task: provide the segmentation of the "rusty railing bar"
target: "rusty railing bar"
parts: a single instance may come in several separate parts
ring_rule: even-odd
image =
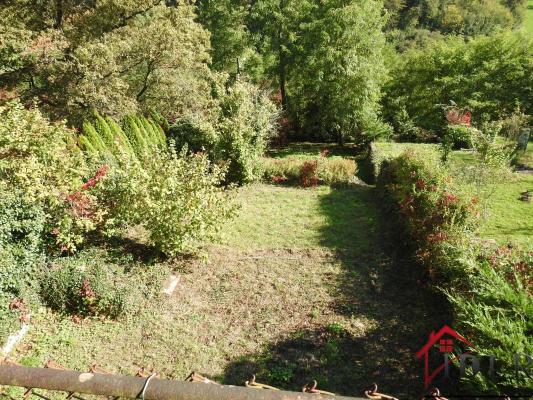
[[[90,373],[82,373],[74,371],[4,365],[0,365],[0,385],[27,387],[67,392],[105,396],[121,397],[134,399],[138,397],[146,382],[146,378],[118,375]],[[333,400],[332,396],[327,396],[298,392],[250,389],[243,387],[163,380],[153,378],[147,388],[145,395],[145,400],[299,400]],[[362,398],[335,396],[334,400],[362,400]]]

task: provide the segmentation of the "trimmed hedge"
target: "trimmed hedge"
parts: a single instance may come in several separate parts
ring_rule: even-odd
[[[379,163],[378,188],[386,201],[395,211],[406,234],[402,238],[411,241],[417,259],[426,270],[432,283],[444,289],[456,312],[456,328],[475,338],[475,355],[496,355],[498,367],[493,377],[481,373],[474,376],[467,376],[466,384],[487,392],[502,391],[510,394],[525,393],[533,387],[533,379],[530,372],[514,372],[514,354],[533,355],[533,343],[530,338],[533,327],[533,253],[522,252],[505,247],[493,249],[482,248],[476,234],[480,221],[478,200],[456,187],[449,172],[439,161],[434,151],[420,147],[416,150],[411,149],[394,158]]]
[[[373,142],[371,145],[371,160],[374,171],[374,176],[377,180],[380,171],[381,165],[384,161],[391,160],[399,156],[407,150],[415,150],[420,149],[423,151],[439,153],[438,152],[439,145],[435,144],[407,143],[381,142]]]

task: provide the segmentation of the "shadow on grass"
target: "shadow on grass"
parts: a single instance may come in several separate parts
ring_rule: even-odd
[[[419,285],[422,273],[395,248],[395,241],[387,227],[387,218],[379,211],[373,188],[368,185],[333,190],[320,199],[320,208],[327,221],[321,232],[323,246],[333,249],[344,270],[335,281],[322,283],[330,286],[334,301],[329,305],[330,311],[354,321],[355,330],[338,325],[316,326],[295,332],[268,345],[262,353],[249,355],[228,365],[221,380],[229,384],[241,384],[253,374],[257,375],[257,381],[296,391],[307,381],[316,380],[320,389],[344,395],[360,396],[373,382],[377,382],[381,391],[400,397],[413,398],[423,393],[423,362],[415,359],[414,354],[425,343],[430,332],[452,322],[448,306],[442,295]],[[438,382],[440,389],[452,389],[448,383]]]
[[[122,259],[126,255],[130,256],[134,261],[141,262],[147,266],[152,265],[165,259],[164,255],[156,248],[148,244],[142,243],[134,239],[121,236],[112,236],[114,237],[103,238],[99,238],[93,243],[97,247],[106,247],[108,257],[112,259]]]

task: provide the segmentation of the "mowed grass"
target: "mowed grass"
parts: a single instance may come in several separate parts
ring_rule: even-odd
[[[488,199],[488,207],[486,219],[481,231],[481,236],[483,237],[496,239],[500,244],[518,244],[527,249],[533,250],[533,203],[520,200],[520,194],[528,190],[533,192],[533,174],[521,174],[515,173],[511,180],[495,185],[493,190]]]
[[[239,189],[239,199],[243,206],[239,217],[225,228],[223,244],[209,247],[207,259],[191,259],[165,263],[154,263],[144,267],[180,275],[180,281],[173,295],[138,299],[137,310],[119,321],[88,319],[80,321],[57,315],[43,308],[34,315],[30,332],[14,354],[14,358],[23,365],[40,366],[49,358],[71,369],[86,370],[95,363],[112,372],[134,375],[141,366],[158,372],[161,377],[182,380],[193,370],[224,383],[241,385],[255,373],[258,381],[298,392],[305,383],[315,378],[322,389],[345,395],[360,396],[372,381],[379,381],[381,390],[401,396],[414,397],[422,392],[421,364],[412,357],[432,329],[448,322],[435,300],[437,296],[417,286],[412,266],[396,266],[384,250],[387,241],[381,231],[382,221],[372,188],[364,185],[333,189],[326,186],[306,189],[257,184]]]
[[[378,213],[373,203],[372,190],[362,187],[335,189],[325,185],[307,189],[295,187],[264,185],[253,185],[241,189],[239,199],[242,207],[239,216],[228,225],[223,242],[227,246],[238,249],[281,249],[297,251],[301,249],[325,249],[346,252],[367,252],[379,228]]]
[[[489,185],[482,190],[485,194],[484,217],[480,232],[481,237],[487,239],[495,239],[500,245],[517,244],[527,249],[533,249],[533,203],[521,201],[521,194],[527,190],[533,191],[533,175],[529,174],[516,172],[504,181]],[[451,157],[452,169],[463,169],[476,161],[473,153],[465,151],[454,151]],[[525,153],[521,157],[523,167],[526,159],[527,154]],[[528,147],[528,152],[532,151]]]
[[[180,282],[173,296],[141,301],[138,312],[117,322],[87,319],[80,322],[42,309],[34,318],[32,328],[24,343],[19,347],[16,356],[21,364],[38,366],[51,359],[69,368],[85,371],[93,362],[113,372],[133,374],[142,366],[154,369],[164,377],[183,379],[193,370],[217,379],[241,385],[249,375],[231,373],[232,365],[251,355],[262,354],[268,344],[288,339],[304,331],[327,330],[331,324],[355,337],[376,326],[377,320],[365,315],[344,315],[336,311],[336,285],[344,279],[346,273],[343,262],[336,253],[354,247],[363,266],[374,253],[376,208],[372,203],[372,193],[368,190],[346,189],[337,193],[328,187],[312,189],[285,188],[259,184],[239,189],[239,199],[243,207],[238,218],[225,228],[225,239],[222,244],[208,248],[208,259],[185,260],[168,265],[153,265],[149,268],[173,269],[180,277]],[[274,377],[270,382],[288,385],[284,378]],[[349,276],[355,278],[360,274],[354,270]],[[304,382],[296,382],[295,391]]]

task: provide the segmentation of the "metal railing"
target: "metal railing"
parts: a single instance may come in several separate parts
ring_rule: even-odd
[[[272,387],[255,382],[255,378],[247,382],[245,387],[221,385],[195,374],[190,374],[188,381],[174,381],[159,379],[153,374],[146,377],[142,376],[129,376],[92,372],[79,372],[55,368],[57,365],[46,368],[35,368],[4,364],[0,366],[0,385],[22,387],[27,389],[24,397],[28,398],[31,394],[46,398],[33,390],[42,389],[63,392],[67,392],[67,399],[76,398],[81,399],[75,394],[84,394],[117,398],[124,398],[150,400],[242,400],[246,399],[255,400],[310,400],[331,399],[331,395],[316,389],[316,383],[305,387],[303,392],[293,392],[278,390]],[[339,400],[357,400],[353,397],[334,396]]]

